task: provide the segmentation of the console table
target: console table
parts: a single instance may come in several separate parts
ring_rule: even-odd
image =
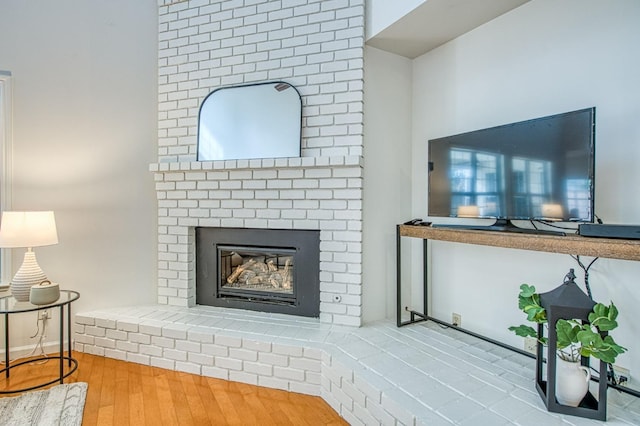
[[[0,297],[0,313],[4,318],[5,365],[5,369],[0,370],[0,373],[5,373],[5,377],[8,382],[10,375],[10,370],[21,365],[48,360],[59,360],[59,376],[52,380],[33,386],[21,389],[7,390],[0,391],[0,394],[7,394],[24,392],[50,385],[57,382],[62,384],[65,378],[72,374],[78,368],[78,362],[72,356],[71,311],[71,303],[75,301],[79,298],[79,292],[68,290],[60,290],[60,297],[56,302],[45,305],[34,305],[28,302],[18,302],[13,296],[9,295]],[[9,320],[11,316],[22,313],[31,312],[39,312],[49,309],[53,310],[59,308],[59,351],[58,355],[50,356],[42,356],[34,358],[29,358],[20,362],[10,363],[10,338]],[[64,354],[64,347],[65,327],[67,336],[68,350],[67,355]],[[68,368],[65,374],[64,368],[65,360],[68,364]]]
[[[575,235],[560,236],[556,235],[530,234],[446,228],[437,228],[429,226],[397,225],[396,235],[397,239],[397,280],[396,284],[397,296],[397,326],[399,327],[421,321],[430,320],[452,326],[429,316],[428,309],[428,276],[427,272],[428,240],[436,240],[478,245],[578,255],[616,259],[640,261],[640,240],[630,240],[586,237]],[[424,293],[423,312],[409,310],[410,320],[403,322],[401,318],[402,309],[401,304],[401,237],[419,238],[423,240],[423,254],[424,270],[423,289]]]

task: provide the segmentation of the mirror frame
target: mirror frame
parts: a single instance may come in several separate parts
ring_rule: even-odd
[[[203,100],[199,108],[198,119],[196,154],[197,161],[211,161],[267,158],[300,157],[302,148],[302,99],[300,94],[296,87],[289,83],[282,81],[269,81],[264,82],[227,86],[218,88],[210,92]],[[245,91],[253,87],[265,86],[267,85],[273,86],[279,92],[290,88],[294,90],[299,104],[299,114],[296,114],[297,134],[297,145],[294,145],[293,139],[282,149],[276,150],[273,155],[264,155],[259,153],[255,155],[240,156],[216,158],[201,158],[201,139],[202,123],[203,119],[202,114],[208,99],[210,102],[214,96],[222,91],[228,91],[232,89],[244,90]],[[278,89],[279,85],[283,85],[283,89]],[[243,141],[239,141],[240,145],[244,145]],[[251,140],[246,143],[250,144]],[[266,105],[267,109],[270,106]]]

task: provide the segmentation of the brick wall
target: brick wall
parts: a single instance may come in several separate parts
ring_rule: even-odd
[[[179,1],[159,0],[159,140],[158,163],[150,166],[155,175],[158,199],[159,251],[158,303],[180,306],[195,306],[195,248],[194,227],[200,226],[320,230],[320,313],[321,322],[359,326],[361,322],[362,190],[364,0],[195,0]],[[240,160],[196,162],[198,112],[202,100],[212,91],[224,86],[248,84],[275,80],[284,81],[296,87],[302,97],[302,158]]]
[[[179,1],[159,0],[159,140],[158,163],[149,167],[155,174],[158,201],[159,303],[186,307],[195,305],[195,248],[194,227],[200,226],[320,230],[320,313],[321,322],[358,326],[361,322],[362,288],[362,189],[364,0],[195,0]],[[302,98],[302,158],[237,160],[205,162],[196,162],[198,112],[201,102],[211,91],[224,86],[247,84],[276,80],[284,81],[295,86]]]
[[[348,157],[273,159],[178,163],[160,163],[152,166],[155,176],[158,199],[159,229],[158,252],[159,264],[158,303],[186,307],[195,305],[195,242],[194,227],[203,226],[278,229],[320,229],[320,318],[323,322],[359,326],[361,315],[361,212],[362,170],[359,156]]]
[[[192,161],[196,159],[197,120],[200,103],[212,90],[224,86],[279,80],[285,81],[297,87],[303,99],[303,128],[302,157],[362,155],[364,11],[364,0],[195,0],[181,1],[159,0],[159,162]]]

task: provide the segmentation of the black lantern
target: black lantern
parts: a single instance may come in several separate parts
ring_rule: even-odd
[[[596,303],[583,292],[574,281],[575,277],[574,270],[571,269],[562,285],[546,293],[540,294],[540,305],[546,310],[548,323],[547,381],[543,381],[543,361],[542,344],[538,343],[536,354],[536,387],[548,410],[552,412],[577,416],[606,421],[607,363],[600,361],[598,397],[594,397],[589,390],[577,407],[560,404],[556,399],[557,343],[556,324],[559,319],[572,320],[579,320],[587,324],[589,315]],[[581,357],[581,365],[590,369],[590,357]],[[538,324],[538,332],[539,338],[545,337],[543,324]],[[607,334],[601,333],[603,337]]]

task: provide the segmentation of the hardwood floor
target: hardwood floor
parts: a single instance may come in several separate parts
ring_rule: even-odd
[[[332,425],[347,425],[322,398],[166,370],[77,352],[73,354],[79,362],[79,368],[64,383],[79,381],[89,383],[83,419],[83,426],[130,425]],[[0,390],[18,389],[41,382],[43,378],[55,377],[59,369],[57,361],[50,361],[44,364],[21,366],[10,372],[12,376],[8,382],[3,375],[0,381]]]

